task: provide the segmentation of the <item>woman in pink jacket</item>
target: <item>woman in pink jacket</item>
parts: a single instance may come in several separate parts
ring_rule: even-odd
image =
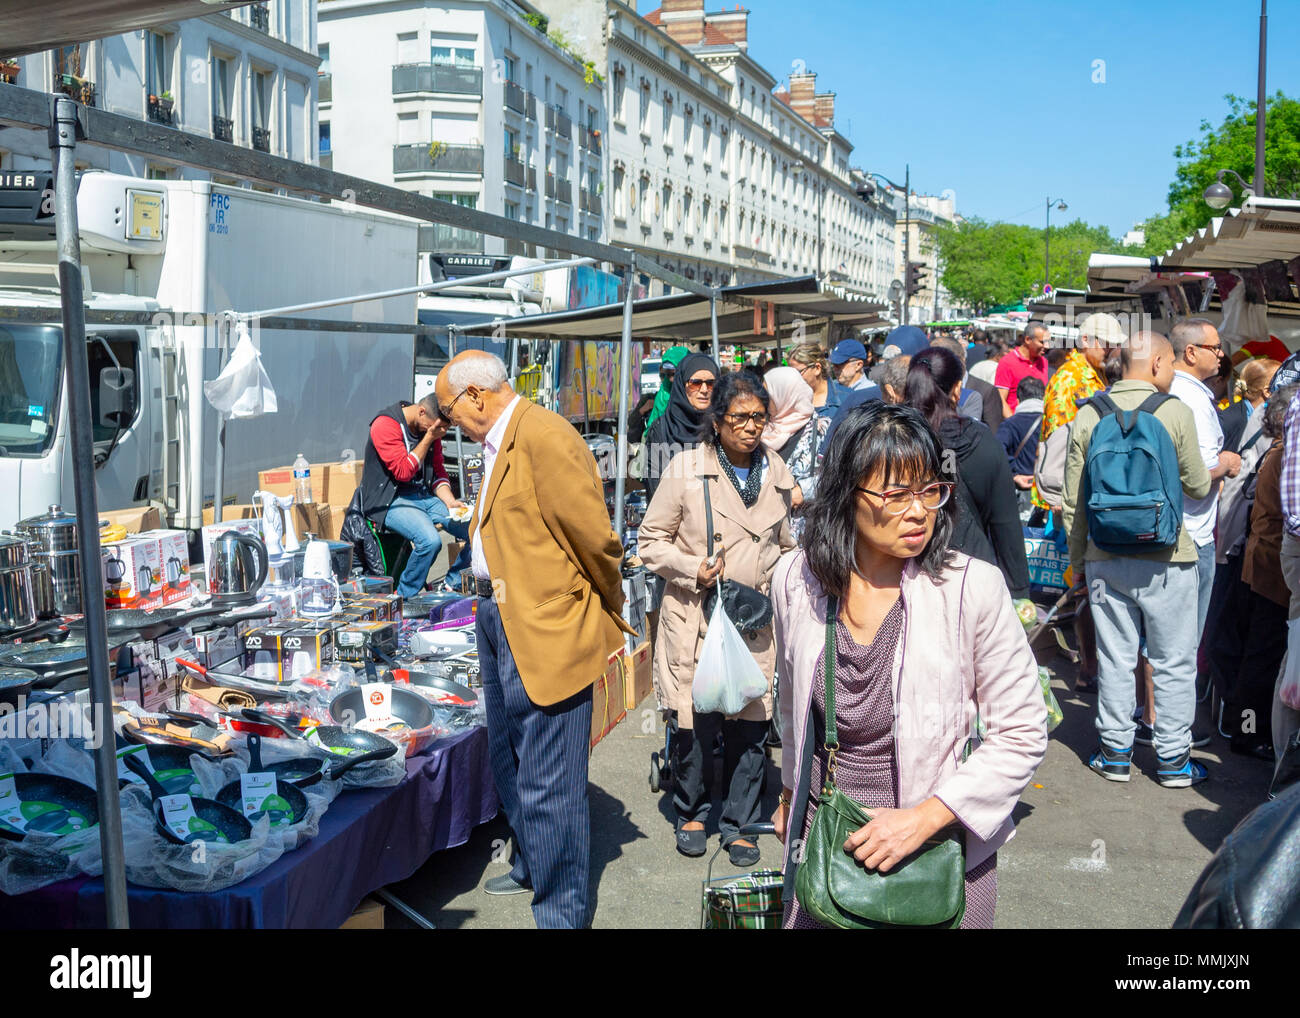
[[[962,928],[991,927],[996,899],[996,852],[1014,833],[1011,812],[1046,751],[1046,715],[1034,659],[999,568],[949,549],[955,509],[952,476],[943,469],[943,446],[922,416],[910,407],[869,403],[846,413],[827,451],[816,498],[809,508],[803,547],[782,557],[772,581],[783,731],[782,794],[773,821],[786,846],[786,927],[818,926],[796,901],[790,845],[807,834],[826,772],[824,667],[828,593],[837,597],[835,682],[839,744],[836,775],[839,788],[869,809],[872,820],[853,834],[845,846],[863,866],[886,874],[940,830],[959,824],[965,833],[967,906]],[[962,762],[968,738],[975,750]]]

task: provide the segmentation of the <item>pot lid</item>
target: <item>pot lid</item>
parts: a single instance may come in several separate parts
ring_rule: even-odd
[[[34,530],[75,527],[76,523],[76,516],[64,511],[61,505],[52,504],[46,514],[29,518],[19,521],[18,526],[25,529]]]
[[[38,673],[32,670],[14,667],[0,666],[0,689],[31,684],[39,678]]]
[[[29,564],[29,551],[26,539],[7,535],[0,535],[0,569],[20,568]]]

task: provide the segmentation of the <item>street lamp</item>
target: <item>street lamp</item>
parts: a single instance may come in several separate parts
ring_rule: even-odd
[[[1050,212],[1055,201],[1057,211],[1065,211],[1069,208],[1063,199],[1051,200],[1049,196],[1046,200],[1045,255],[1044,293],[1050,283]]]
[[[1255,192],[1245,181],[1241,176],[1231,169],[1224,169],[1217,172],[1215,182],[1208,186],[1203,193],[1203,199],[1212,209],[1219,210],[1226,208],[1231,202],[1234,196],[1232,189],[1222,181],[1224,176],[1230,174],[1237,182],[1243,192],[1243,199],[1253,197]]]
[[[905,275],[910,261],[910,163],[905,168],[905,183],[902,188],[904,196],[904,249],[903,266]],[[864,188],[868,196],[874,193],[876,188],[871,178],[879,178],[897,190],[900,186],[882,174],[872,172],[869,176]],[[900,324],[908,324],[908,295],[904,286],[899,303]],[[894,293],[892,285],[889,292]]]

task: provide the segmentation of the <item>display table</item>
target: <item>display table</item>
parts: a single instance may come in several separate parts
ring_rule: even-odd
[[[393,788],[345,790],[322,817],[318,836],[245,881],[218,893],[189,893],[128,885],[130,921],[132,928],[238,929],[243,928],[338,928],[368,893],[412,876],[434,852],[466,843],[473,828],[497,815],[498,801],[491,773],[486,729],[480,727],[438,742],[406,761],[407,778]],[[18,897],[0,896],[0,928],[103,928],[106,912],[102,878],[69,879]]]

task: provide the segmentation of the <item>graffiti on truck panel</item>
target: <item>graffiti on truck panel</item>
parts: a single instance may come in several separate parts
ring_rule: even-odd
[[[563,343],[559,351],[560,367],[558,375],[563,381],[558,397],[558,412],[571,420],[579,421],[584,418],[583,397],[586,393],[586,416],[592,420],[615,419],[618,411],[618,388],[619,346],[617,342],[585,341]],[[630,378],[635,382],[639,378],[643,344],[633,344]],[[630,393],[634,397],[638,390],[635,385]]]

